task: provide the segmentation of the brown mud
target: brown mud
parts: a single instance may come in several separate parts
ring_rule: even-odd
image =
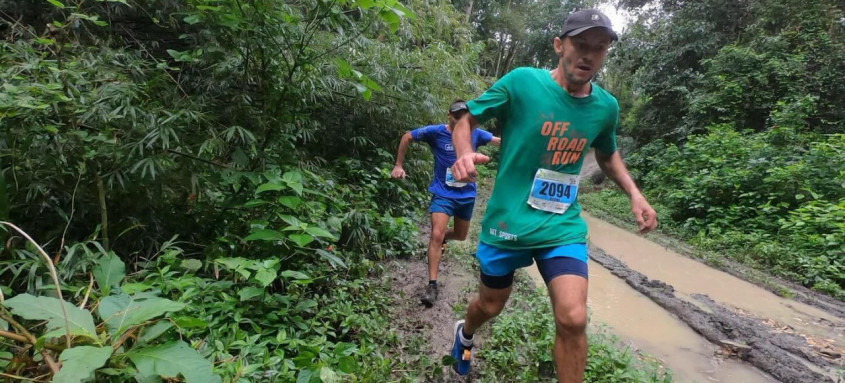
[[[821,356],[805,338],[794,333],[775,331],[763,321],[750,315],[743,315],[726,308],[703,294],[693,295],[695,303],[679,298],[673,287],[658,280],[652,280],[613,257],[608,256],[603,250],[590,246],[590,258],[624,281],[634,289],[648,297],[664,309],[676,316],[696,332],[714,344],[723,345],[726,353],[733,353],[735,357],[745,361],[785,383],[824,382],[836,382],[830,371],[837,366],[830,360]]]

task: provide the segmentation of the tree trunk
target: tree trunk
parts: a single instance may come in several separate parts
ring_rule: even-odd
[[[465,20],[467,24],[470,22],[471,15],[473,10],[474,2],[474,0],[469,0],[469,3],[465,11]]]

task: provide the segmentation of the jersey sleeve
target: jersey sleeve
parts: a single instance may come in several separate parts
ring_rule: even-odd
[[[598,151],[607,154],[614,153],[617,149],[617,145],[616,132],[618,127],[619,113],[619,106],[614,98],[612,105],[611,116],[600,134],[596,138],[590,146],[594,148]]]
[[[434,126],[426,126],[424,127],[418,128],[411,131],[411,137],[416,141],[428,142],[431,137],[434,130]]]
[[[470,113],[480,124],[482,124],[494,118],[500,118],[505,115],[510,105],[510,101],[512,94],[513,85],[516,81],[515,78],[519,77],[521,72],[520,69],[515,69],[504,76],[494,83],[490,88],[477,98],[468,102],[467,106]]]
[[[476,128],[473,132],[476,136],[476,140],[477,146],[482,146],[488,144],[493,138],[493,134],[485,130]]]

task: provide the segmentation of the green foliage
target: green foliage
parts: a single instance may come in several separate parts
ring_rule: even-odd
[[[478,355],[484,366],[480,373],[483,381],[510,382],[549,382],[556,381],[551,352],[555,337],[553,317],[547,296],[542,289],[534,289],[529,282],[520,282],[515,289],[511,302],[493,324],[488,337]],[[602,331],[588,333],[589,350],[584,382],[671,382],[672,378],[668,371],[659,371],[656,365],[639,359],[626,347],[622,347],[616,339]]]
[[[841,21],[844,14],[841,5],[834,1],[742,1],[708,0],[692,2],[659,1],[646,8],[642,1],[621,1],[622,5],[639,17],[610,56],[609,73],[618,79],[608,87],[632,105],[626,111],[621,125],[641,146],[659,138],[672,142],[684,142],[688,135],[706,133],[707,127],[716,124],[725,124],[739,131],[748,129],[759,131],[778,126],[823,133],[843,133],[843,84],[836,78],[841,77],[845,55],[845,26]]]
[[[173,340],[165,344],[155,344],[157,339],[169,329],[171,323],[161,319],[166,314],[182,310],[185,305],[158,297],[151,293],[138,293],[130,296],[125,294],[105,296],[97,304],[100,320],[95,327],[94,316],[86,309],[52,297],[35,297],[28,294],[20,294],[4,302],[0,308],[0,316],[10,322],[16,317],[34,323],[33,328],[39,328],[38,341],[30,344],[34,348],[20,347],[17,351],[18,360],[25,362],[13,362],[5,367],[10,371],[23,371],[29,369],[26,362],[32,360],[30,354],[52,350],[60,350],[59,360],[63,363],[53,379],[57,382],[88,382],[100,377],[97,381],[125,381],[133,376],[141,382],[158,381],[162,377],[176,377],[181,375],[191,382],[221,382],[220,377],[212,373],[212,364],[195,350],[180,340]],[[143,334],[137,342],[129,339],[136,331]],[[132,366],[124,362],[127,358],[132,361]],[[16,330],[21,326],[15,320]],[[70,344],[70,348],[63,348],[65,344]],[[69,333],[73,338],[64,338]],[[64,313],[59,306],[64,305]],[[103,264],[111,262],[104,259]]]
[[[15,315],[28,320],[46,321],[45,330],[49,332],[62,329],[60,334],[67,333],[73,336],[83,336],[95,341],[98,339],[95,329],[93,317],[90,312],[79,308],[68,302],[50,297],[37,297],[27,294],[21,294],[7,300],[3,304]]]
[[[54,380],[56,382],[79,383],[91,381],[95,378],[95,371],[105,365],[112,353],[112,349],[108,347],[77,346],[63,351],[60,356],[59,360],[64,367],[55,375]]]
[[[127,357],[134,363],[139,373],[138,381],[142,381],[161,376],[175,377],[180,375],[184,376],[187,383],[210,383],[221,382],[221,378],[217,375],[213,374],[211,366],[202,356],[183,342],[176,341],[165,344],[145,348],[127,353]]]
[[[691,136],[683,147],[657,142],[644,146],[628,158],[632,172],[655,202],[662,226],[706,249],[720,251],[738,260],[765,268],[776,274],[817,290],[842,298],[845,285],[843,262],[845,255],[843,223],[845,189],[845,135],[819,136],[799,133],[787,128],[772,129],[766,132],[741,134],[723,125],[713,127],[708,135]],[[599,194],[582,196],[591,209],[597,209],[625,218],[630,214],[623,198],[614,198],[615,193],[607,190]]]

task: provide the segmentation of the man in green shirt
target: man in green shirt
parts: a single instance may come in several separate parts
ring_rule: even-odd
[[[584,156],[590,148],[595,148],[598,165],[630,196],[631,208],[642,234],[657,226],[656,214],[634,183],[616,149],[616,132],[619,110],[617,99],[591,81],[606,57],[609,46],[618,39],[606,16],[594,9],[572,13],[564,22],[561,35],[554,40],[554,47],[559,57],[558,67],[550,71],[533,68],[518,68],[504,76],[478,98],[468,103],[469,112],[455,125],[453,139],[458,158],[452,169],[455,178],[460,181],[473,180],[476,174],[474,164],[488,162],[488,157],[473,152],[470,139],[473,126],[497,117],[502,126],[502,140],[497,178],[483,220],[477,254],[481,270],[480,294],[471,301],[465,319],[455,323],[455,341],[451,355],[456,359],[453,369],[461,375],[468,375],[474,331],[501,311],[509,297],[515,269],[537,264],[549,291],[555,317],[556,337],[553,353],[558,380],[563,383],[582,382],[587,352],[585,329],[586,325],[587,276],[586,224],[580,216],[580,207],[577,201],[579,175]]]

